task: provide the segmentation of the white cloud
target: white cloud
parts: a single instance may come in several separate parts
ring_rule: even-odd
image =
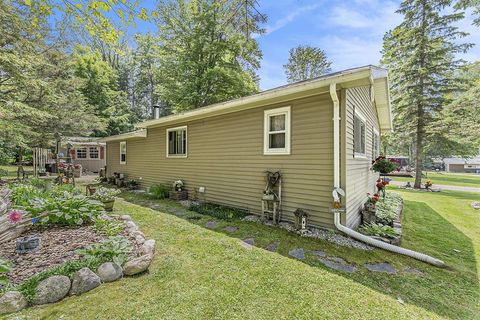
[[[280,29],[284,27],[288,24],[293,21],[299,16],[310,11],[317,9],[320,5],[321,4],[315,4],[313,5],[309,5],[301,7],[293,11],[284,17],[276,21],[273,25],[267,26],[265,35],[267,35]]]

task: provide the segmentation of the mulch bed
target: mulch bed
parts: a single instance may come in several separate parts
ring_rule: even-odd
[[[96,232],[93,226],[67,227],[50,227],[40,227],[26,231],[21,237],[37,234],[41,239],[40,248],[33,252],[22,254],[16,252],[16,239],[3,243],[0,247],[0,257],[13,263],[14,268],[8,275],[10,282],[14,284],[18,284],[38,273],[50,268],[71,260],[80,258],[74,251],[94,243],[104,240],[105,236]]]

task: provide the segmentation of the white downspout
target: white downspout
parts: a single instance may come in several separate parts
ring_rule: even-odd
[[[440,267],[445,266],[443,261],[432,257],[422,253],[389,244],[372,238],[355,231],[341,224],[341,211],[337,209],[334,209],[334,224],[337,229],[351,237],[376,247],[399,254],[405,255],[424,262]],[[330,84],[330,93],[333,103],[334,138],[334,192],[340,189],[340,109],[338,96],[336,90],[336,84]]]

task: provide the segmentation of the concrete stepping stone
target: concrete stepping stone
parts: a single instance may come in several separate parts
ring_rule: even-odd
[[[233,233],[237,231],[238,231],[238,227],[232,226],[228,226],[223,229],[223,230],[227,231],[225,232]]]
[[[349,273],[353,273],[357,271],[357,269],[355,266],[347,264],[347,263],[344,259],[336,257],[332,257],[330,258],[319,258],[319,261],[324,265],[330,268],[335,270]]]
[[[363,265],[370,271],[375,272],[392,274],[396,274],[397,271],[396,270],[391,264],[387,263],[374,263],[368,264],[368,263]]]
[[[251,246],[253,246],[255,242],[254,238],[247,238],[245,239],[244,239],[241,241]]]
[[[205,227],[210,229],[214,229],[217,228],[218,224],[218,222],[216,221],[210,221],[206,223]]]
[[[305,255],[304,250],[303,248],[296,248],[298,249],[293,249],[288,252],[288,253],[290,256],[300,260],[304,260],[305,259]]]
[[[308,251],[313,255],[319,257],[326,257],[326,253],[324,251],[318,250],[310,250],[312,251]]]
[[[272,252],[276,252],[280,243],[279,241],[274,241],[276,242],[273,242],[269,244],[265,247],[266,250]]]
[[[403,271],[404,273],[419,276],[423,276],[424,274],[423,272],[415,268],[407,266],[406,265],[403,269]]]

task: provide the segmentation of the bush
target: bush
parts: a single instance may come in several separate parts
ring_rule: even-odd
[[[360,232],[366,234],[366,235],[383,237],[388,238],[394,238],[398,235],[394,228],[391,227],[386,225],[371,223],[372,224],[367,224],[363,226],[359,229]]]
[[[149,192],[153,198],[158,199],[164,199],[169,197],[169,193],[172,189],[172,186],[171,186],[167,184],[154,184],[156,185],[152,185],[149,189]]]
[[[116,236],[114,237],[110,237],[98,243],[92,244],[86,248],[75,251],[80,255],[86,258],[94,258],[105,259],[108,261],[112,261],[121,266],[127,261],[128,255],[132,250],[130,241],[124,237],[120,236]]]
[[[242,218],[248,215],[248,211],[241,209],[230,207],[209,203],[202,204],[197,204],[191,205],[189,209],[198,213],[212,216],[221,219],[226,220],[230,220],[236,218]]]

